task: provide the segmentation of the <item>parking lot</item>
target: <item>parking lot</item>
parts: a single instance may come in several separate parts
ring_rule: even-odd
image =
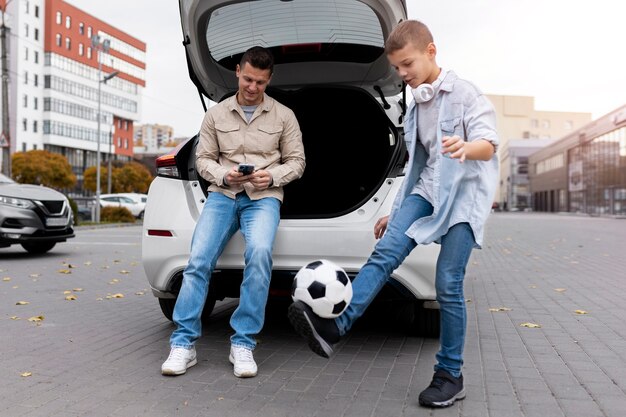
[[[93,417],[168,416],[460,416],[623,417],[626,412],[626,264],[626,219],[599,218],[529,213],[493,213],[487,226],[484,249],[474,251],[467,271],[465,287],[468,304],[468,328],[464,370],[467,398],[444,410],[419,408],[416,395],[429,384],[438,344],[436,339],[406,336],[396,312],[386,309],[359,323],[341,343],[329,361],[314,355],[289,326],[282,303],[271,303],[255,356],[260,369],[257,377],[249,379],[234,378],[228,358],[230,328],[227,321],[237,300],[219,303],[197,346],[199,363],[180,377],[163,377],[159,367],[167,355],[172,324],[162,316],[156,299],[150,293],[140,260],[141,226],[76,229],[76,237],[40,257],[29,255],[18,246],[0,250],[0,324],[3,345],[0,351],[0,416],[32,416]]]

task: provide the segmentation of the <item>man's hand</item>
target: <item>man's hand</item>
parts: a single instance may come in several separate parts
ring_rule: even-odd
[[[385,216],[380,218],[379,218],[374,227],[374,235],[376,239],[380,239],[384,234],[386,230],[389,216]]]
[[[235,187],[241,186],[245,183],[250,182],[256,190],[266,190],[272,183],[272,176],[267,170],[258,170],[249,175],[245,175],[238,171],[238,167],[236,166],[226,173],[224,178],[227,185]]]
[[[459,135],[455,135],[453,136],[443,136],[442,141],[442,153],[447,156],[454,159],[458,159],[461,163],[465,161],[466,157],[465,147],[466,143]]]

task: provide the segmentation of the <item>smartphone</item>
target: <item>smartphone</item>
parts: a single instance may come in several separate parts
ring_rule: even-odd
[[[253,173],[255,168],[255,165],[253,164],[245,164],[243,163],[238,165],[238,171],[244,174],[245,175],[249,175]]]

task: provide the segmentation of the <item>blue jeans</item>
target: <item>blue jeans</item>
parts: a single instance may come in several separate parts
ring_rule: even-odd
[[[436,356],[437,362],[434,370],[443,369],[458,378],[463,364],[463,352],[466,328],[466,310],[463,287],[465,270],[474,245],[474,237],[471,227],[466,223],[458,223],[451,227],[445,235],[441,237],[441,247],[436,266],[436,298],[440,306],[440,349]],[[389,224],[385,233],[376,246],[366,263],[353,281],[353,297],[349,306],[343,314],[335,319],[341,335],[346,333],[374,299],[394,270],[398,268],[404,260],[417,245],[413,239],[405,234],[410,225],[420,218],[432,214],[433,206],[421,196],[412,194],[407,196]]]
[[[207,295],[211,276],[220,255],[231,238],[240,229],[247,244],[244,253],[245,265],[241,287],[239,304],[231,317],[230,324],[235,333],[231,337],[231,344],[254,349],[256,345],[255,335],[259,333],[263,326],[272,267],[272,253],[276,232],[280,219],[280,201],[274,197],[252,200],[244,193],[239,193],[234,200],[218,192],[211,192],[207,199],[193,234],[189,263],[184,271],[182,284],[173,313],[173,320],[177,326],[170,339],[171,347],[191,348],[200,336],[202,328],[201,315]]]

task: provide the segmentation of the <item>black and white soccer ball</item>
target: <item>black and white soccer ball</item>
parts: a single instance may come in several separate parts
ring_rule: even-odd
[[[302,301],[311,307],[314,313],[323,318],[335,318],[342,314],[350,303],[353,294],[351,281],[345,271],[340,267],[334,263],[325,259],[321,259],[309,263],[301,268],[296,275],[292,285],[292,299],[295,301]]]

